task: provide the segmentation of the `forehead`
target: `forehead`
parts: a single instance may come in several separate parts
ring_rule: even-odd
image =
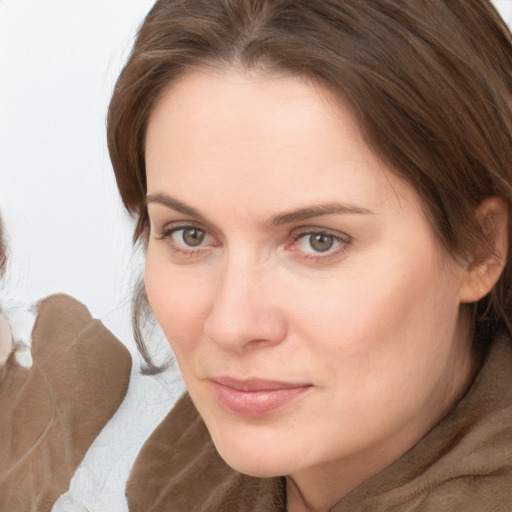
[[[204,70],[190,72],[166,90],[155,107],[148,126],[146,142],[146,164],[149,193],[171,190],[187,200],[191,190],[205,198],[215,187],[216,197],[228,199],[235,197],[248,206],[266,196],[268,207],[283,209],[296,207],[298,202],[336,201],[365,202],[378,209],[391,201],[398,207],[397,190],[401,198],[418,202],[414,193],[389,172],[364,141],[356,121],[349,109],[326,87],[294,77],[273,76],[255,72],[221,71]]]

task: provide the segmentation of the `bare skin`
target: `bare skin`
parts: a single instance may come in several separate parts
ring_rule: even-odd
[[[500,263],[478,269],[451,257],[440,246],[413,189],[392,174],[366,145],[349,110],[325,88],[291,77],[277,77],[234,70],[192,72],[167,89],[151,116],[145,143],[150,224],[145,277],[149,302],[172,347],[189,392],[207,426],[221,456],[235,469],[254,476],[287,475],[288,512],[325,512],[344,495],[400,457],[432,428],[466,390],[475,369],[468,318],[461,313],[461,304],[478,300],[492,288],[501,271]],[[492,200],[487,207],[501,219],[500,203]],[[293,392],[257,388],[288,386]],[[245,389],[232,391],[225,378]]]

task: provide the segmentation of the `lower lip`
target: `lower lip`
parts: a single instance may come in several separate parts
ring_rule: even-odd
[[[214,390],[218,401],[229,411],[237,415],[251,417],[255,417],[265,415],[277,410],[300,397],[310,389],[310,385],[289,388],[275,389],[269,389],[250,391],[244,391],[236,389],[214,382],[213,381]]]

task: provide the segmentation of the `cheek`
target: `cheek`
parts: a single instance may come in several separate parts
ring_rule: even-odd
[[[426,250],[407,254],[389,254],[378,259],[366,260],[342,275],[323,282],[313,283],[307,288],[308,293],[304,293],[304,287],[299,286],[290,294],[291,300],[289,310],[295,312],[293,323],[301,338],[311,340],[309,349],[327,362],[334,372],[339,372],[339,364],[347,363],[348,371],[364,374],[363,368],[384,367],[390,364],[396,367],[396,361],[414,359],[416,354],[437,351],[436,346],[451,336],[458,316],[458,286],[453,274],[448,271],[442,272],[434,256]]]
[[[148,247],[145,268],[145,288],[149,303],[157,321],[163,330],[175,355],[180,359],[180,354],[192,351],[201,335],[205,319],[207,315],[211,284],[207,278],[198,279],[189,271],[170,271],[171,265]]]
[[[338,277],[338,286],[328,281],[309,285],[307,294],[299,285],[289,295],[289,311],[295,312],[290,324],[295,329],[294,338],[300,340],[296,359],[312,372],[324,398],[312,414],[312,418],[325,417],[325,421],[315,420],[311,430],[322,429],[326,438],[343,433],[355,444],[365,439],[364,431],[373,436],[377,427],[390,434],[426,403],[445,370],[450,351],[458,316],[457,283],[452,274],[441,272],[436,261],[414,254],[415,260],[393,258],[387,261],[381,259]],[[325,410],[331,411],[326,417]]]

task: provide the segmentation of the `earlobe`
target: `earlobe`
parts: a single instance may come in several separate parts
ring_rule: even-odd
[[[475,303],[490,292],[500,278],[506,263],[508,252],[508,208],[506,203],[502,198],[492,196],[486,199],[479,205],[475,213],[488,243],[482,244],[476,249],[471,261],[466,270],[461,289],[461,303]]]

